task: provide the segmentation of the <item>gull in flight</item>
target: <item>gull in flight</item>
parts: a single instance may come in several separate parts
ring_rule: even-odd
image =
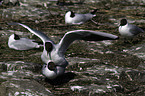
[[[29,27],[23,24],[19,23],[8,23],[11,25],[20,25],[27,29],[32,33],[39,37],[43,42],[43,46],[44,46],[43,52],[41,56],[42,61],[45,63],[42,69],[42,74],[48,78],[51,79],[57,78],[55,77],[62,75],[65,71],[65,69],[68,64],[67,60],[65,58],[64,54],[69,46],[74,40],[78,40],[93,41],[111,40],[115,40],[118,39],[118,36],[107,33],[94,31],[88,30],[76,30],[67,32],[63,37],[58,44],[56,44],[51,40],[43,33],[39,31],[32,29]]]

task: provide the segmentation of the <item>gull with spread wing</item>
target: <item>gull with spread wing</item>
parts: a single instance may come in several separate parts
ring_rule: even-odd
[[[42,74],[46,76],[47,78],[52,79],[56,78],[58,76],[62,75],[65,71],[65,69],[68,64],[67,60],[65,58],[64,54],[69,46],[74,40],[78,40],[93,41],[110,40],[114,40],[118,39],[118,36],[107,33],[94,31],[88,30],[76,30],[67,32],[63,37],[58,44],[56,44],[49,38],[43,33],[39,31],[32,29],[25,25],[20,23],[8,23],[11,25],[20,25],[27,29],[32,33],[39,37],[43,42],[43,46],[44,46],[43,52],[41,56],[42,61],[45,63],[42,69]]]

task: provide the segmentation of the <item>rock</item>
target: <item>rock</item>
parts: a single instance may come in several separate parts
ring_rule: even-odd
[[[134,70],[130,70],[128,71],[122,71],[120,74],[119,79],[121,80],[134,81],[141,83],[145,83],[145,72],[143,71]]]
[[[58,12],[52,11],[51,12],[47,10],[47,8],[44,9],[45,5],[44,7],[44,4],[49,2],[44,1],[41,2],[41,0],[28,0],[24,1],[26,0],[20,2],[19,0],[5,0],[3,4],[8,7],[11,6],[19,6],[17,7],[13,7],[8,9],[10,10],[5,9],[0,11],[1,14],[3,18],[7,18],[20,19],[22,17],[26,17],[28,16],[31,21],[32,19],[30,18],[33,18],[34,21],[34,18],[38,20],[35,20],[38,22],[42,19],[40,18],[45,18],[43,21],[45,21],[45,19],[47,20],[46,18],[45,17],[47,17],[53,14],[54,15],[58,15]]]
[[[127,16],[127,20],[128,19],[141,27],[144,27],[144,0],[126,0],[122,1],[118,0],[87,0],[82,4],[78,4],[77,2],[82,0],[73,1],[74,5],[62,6],[57,6],[56,4],[57,0],[4,0],[6,5],[1,5],[0,16],[0,36],[1,40],[0,45],[0,96],[15,95],[30,95],[42,96],[55,95],[62,96],[62,95],[73,96],[124,96],[128,95],[133,96],[144,96],[145,88],[144,84],[145,78],[144,74],[145,66],[144,62],[145,58],[144,41],[144,35],[136,42],[132,43],[123,43],[120,39],[115,41],[104,41],[98,42],[88,41],[90,42],[82,41],[77,41],[72,44],[67,51],[65,55],[69,63],[66,69],[66,73],[53,80],[50,80],[44,77],[41,73],[41,69],[43,64],[40,57],[43,48],[39,50],[18,51],[14,50],[8,48],[7,44],[7,40],[11,33],[17,33],[23,37],[27,37],[30,36],[30,32],[24,28],[20,26],[10,26],[6,24],[9,22],[19,22],[27,25],[35,29],[43,32],[49,36],[54,42],[58,42],[67,31],[82,29],[91,30],[101,31],[114,34],[115,35],[119,35],[118,31],[117,31],[119,19]],[[76,26],[66,26],[64,23],[64,16],[66,11],[71,10],[75,11],[77,13],[86,13],[95,8],[99,9],[96,15],[96,17],[92,19],[98,22],[98,24],[95,24],[90,21],[82,25]],[[14,6],[17,5],[17,1],[21,1],[19,6]],[[142,39],[142,43],[138,41]],[[9,7],[7,2],[10,2]]]
[[[123,87],[124,90],[120,91],[120,92],[133,95],[138,94],[143,94],[144,90],[145,75],[145,72],[144,71],[132,70],[125,70],[127,71],[122,71],[119,78],[120,79],[120,83]]]
[[[124,92],[124,88],[120,85],[114,85],[112,86],[114,91],[115,92]]]
[[[3,0],[3,4],[9,6],[19,6],[20,5],[20,1],[18,0]]]
[[[138,3],[145,3],[145,0],[129,0],[127,1],[133,3],[131,4]],[[105,2],[109,1],[108,2],[113,0],[86,0],[88,1],[84,1],[87,2],[96,2],[105,1],[103,2],[107,1]],[[120,0],[114,0],[112,1],[114,2],[118,2]],[[122,1],[122,2],[126,3],[123,1]]]
[[[143,64],[138,65],[137,69],[140,70],[145,70],[145,63]]]
[[[142,59],[145,60],[145,47],[144,49],[145,45],[145,44],[137,44],[137,45],[130,47],[132,48],[124,49],[123,51],[129,54],[137,56],[137,57]],[[143,63],[141,64],[139,64],[137,69],[141,70],[145,70],[145,64]]]
[[[42,76],[40,72],[39,72],[41,68],[39,64],[29,63],[27,63],[19,61],[14,61],[16,62],[0,62],[0,95],[3,96],[15,96],[20,95],[35,96],[33,95],[38,96],[48,96],[48,95],[52,96],[52,93],[46,88],[42,85],[35,81],[34,78],[41,78]]]
[[[6,90],[7,90],[5,86],[0,85],[0,96],[7,96],[7,94]]]
[[[11,96],[25,95],[28,96],[46,96],[50,95],[48,96],[53,96],[51,92],[43,86],[41,85],[37,82],[33,80],[25,79],[20,79],[18,80],[9,80],[5,82],[4,81],[1,85],[4,91],[6,92],[6,95]],[[4,90],[5,87],[6,90]],[[1,94],[3,94],[2,92]]]
[[[119,72],[120,74],[121,70],[125,70],[123,68],[119,68],[115,66],[100,64],[96,64],[96,66],[88,67],[87,70],[83,71],[78,73],[79,72],[73,71],[76,72],[78,75],[79,73],[80,78],[74,80],[77,85],[72,86],[70,87],[72,91],[79,92],[84,94],[93,95],[99,95],[110,92],[118,91],[122,91],[123,89],[119,87],[115,87],[115,85],[118,85],[119,86],[117,81],[115,80],[114,79],[116,78],[116,80],[119,76]],[[85,86],[80,86],[83,85]],[[114,78],[113,80],[112,78],[113,78]],[[81,84],[82,83],[84,84]]]
[[[144,50],[145,44],[138,44],[134,46],[132,46],[132,47],[128,49],[124,49],[123,51],[136,56],[145,60],[145,48]]]

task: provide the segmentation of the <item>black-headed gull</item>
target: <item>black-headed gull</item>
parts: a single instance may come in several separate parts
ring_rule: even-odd
[[[126,19],[121,19],[119,28],[119,32],[122,36],[127,37],[132,37],[140,33],[145,32],[143,30],[135,25],[129,24]]]
[[[56,78],[57,76],[62,75],[65,71],[65,69],[68,64],[68,63],[65,58],[64,54],[67,49],[71,43],[75,40],[79,40],[92,41],[111,40],[115,40],[118,39],[118,36],[107,33],[94,31],[88,30],[76,30],[67,32],[63,37],[58,44],[56,44],[51,40],[43,33],[39,31],[34,30],[23,24],[19,23],[10,23],[10,25],[20,25],[27,29],[32,33],[39,37],[43,42],[44,46],[43,52],[41,56],[42,61],[45,63],[42,69],[42,72],[47,78],[52,79]]]
[[[98,9],[95,9],[95,10],[89,13],[85,14],[79,14],[75,13],[72,11],[68,11],[65,15],[65,23],[71,25],[79,25],[84,23],[89,20],[90,20],[94,17],[96,16],[95,13]]]
[[[17,34],[13,34],[9,37],[8,44],[9,48],[11,48],[17,50],[27,50],[35,48],[41,48],[39,47],[43,45],[37,45],[39,44],[34,41],[36,40],[32,40],[27,38],[20,38]]]

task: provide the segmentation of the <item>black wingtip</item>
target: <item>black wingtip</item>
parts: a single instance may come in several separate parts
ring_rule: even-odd
[[[90,13],[94,15],[97,11],[99,9],[95,9],[91,12]]]
[[[118,40],[119,39],[119,35],[118,37],[114,40]]]
[[[108,39],[108,38],[105,40],[118,40],[119,38],[119,36],[114,35],[116,36]]]

